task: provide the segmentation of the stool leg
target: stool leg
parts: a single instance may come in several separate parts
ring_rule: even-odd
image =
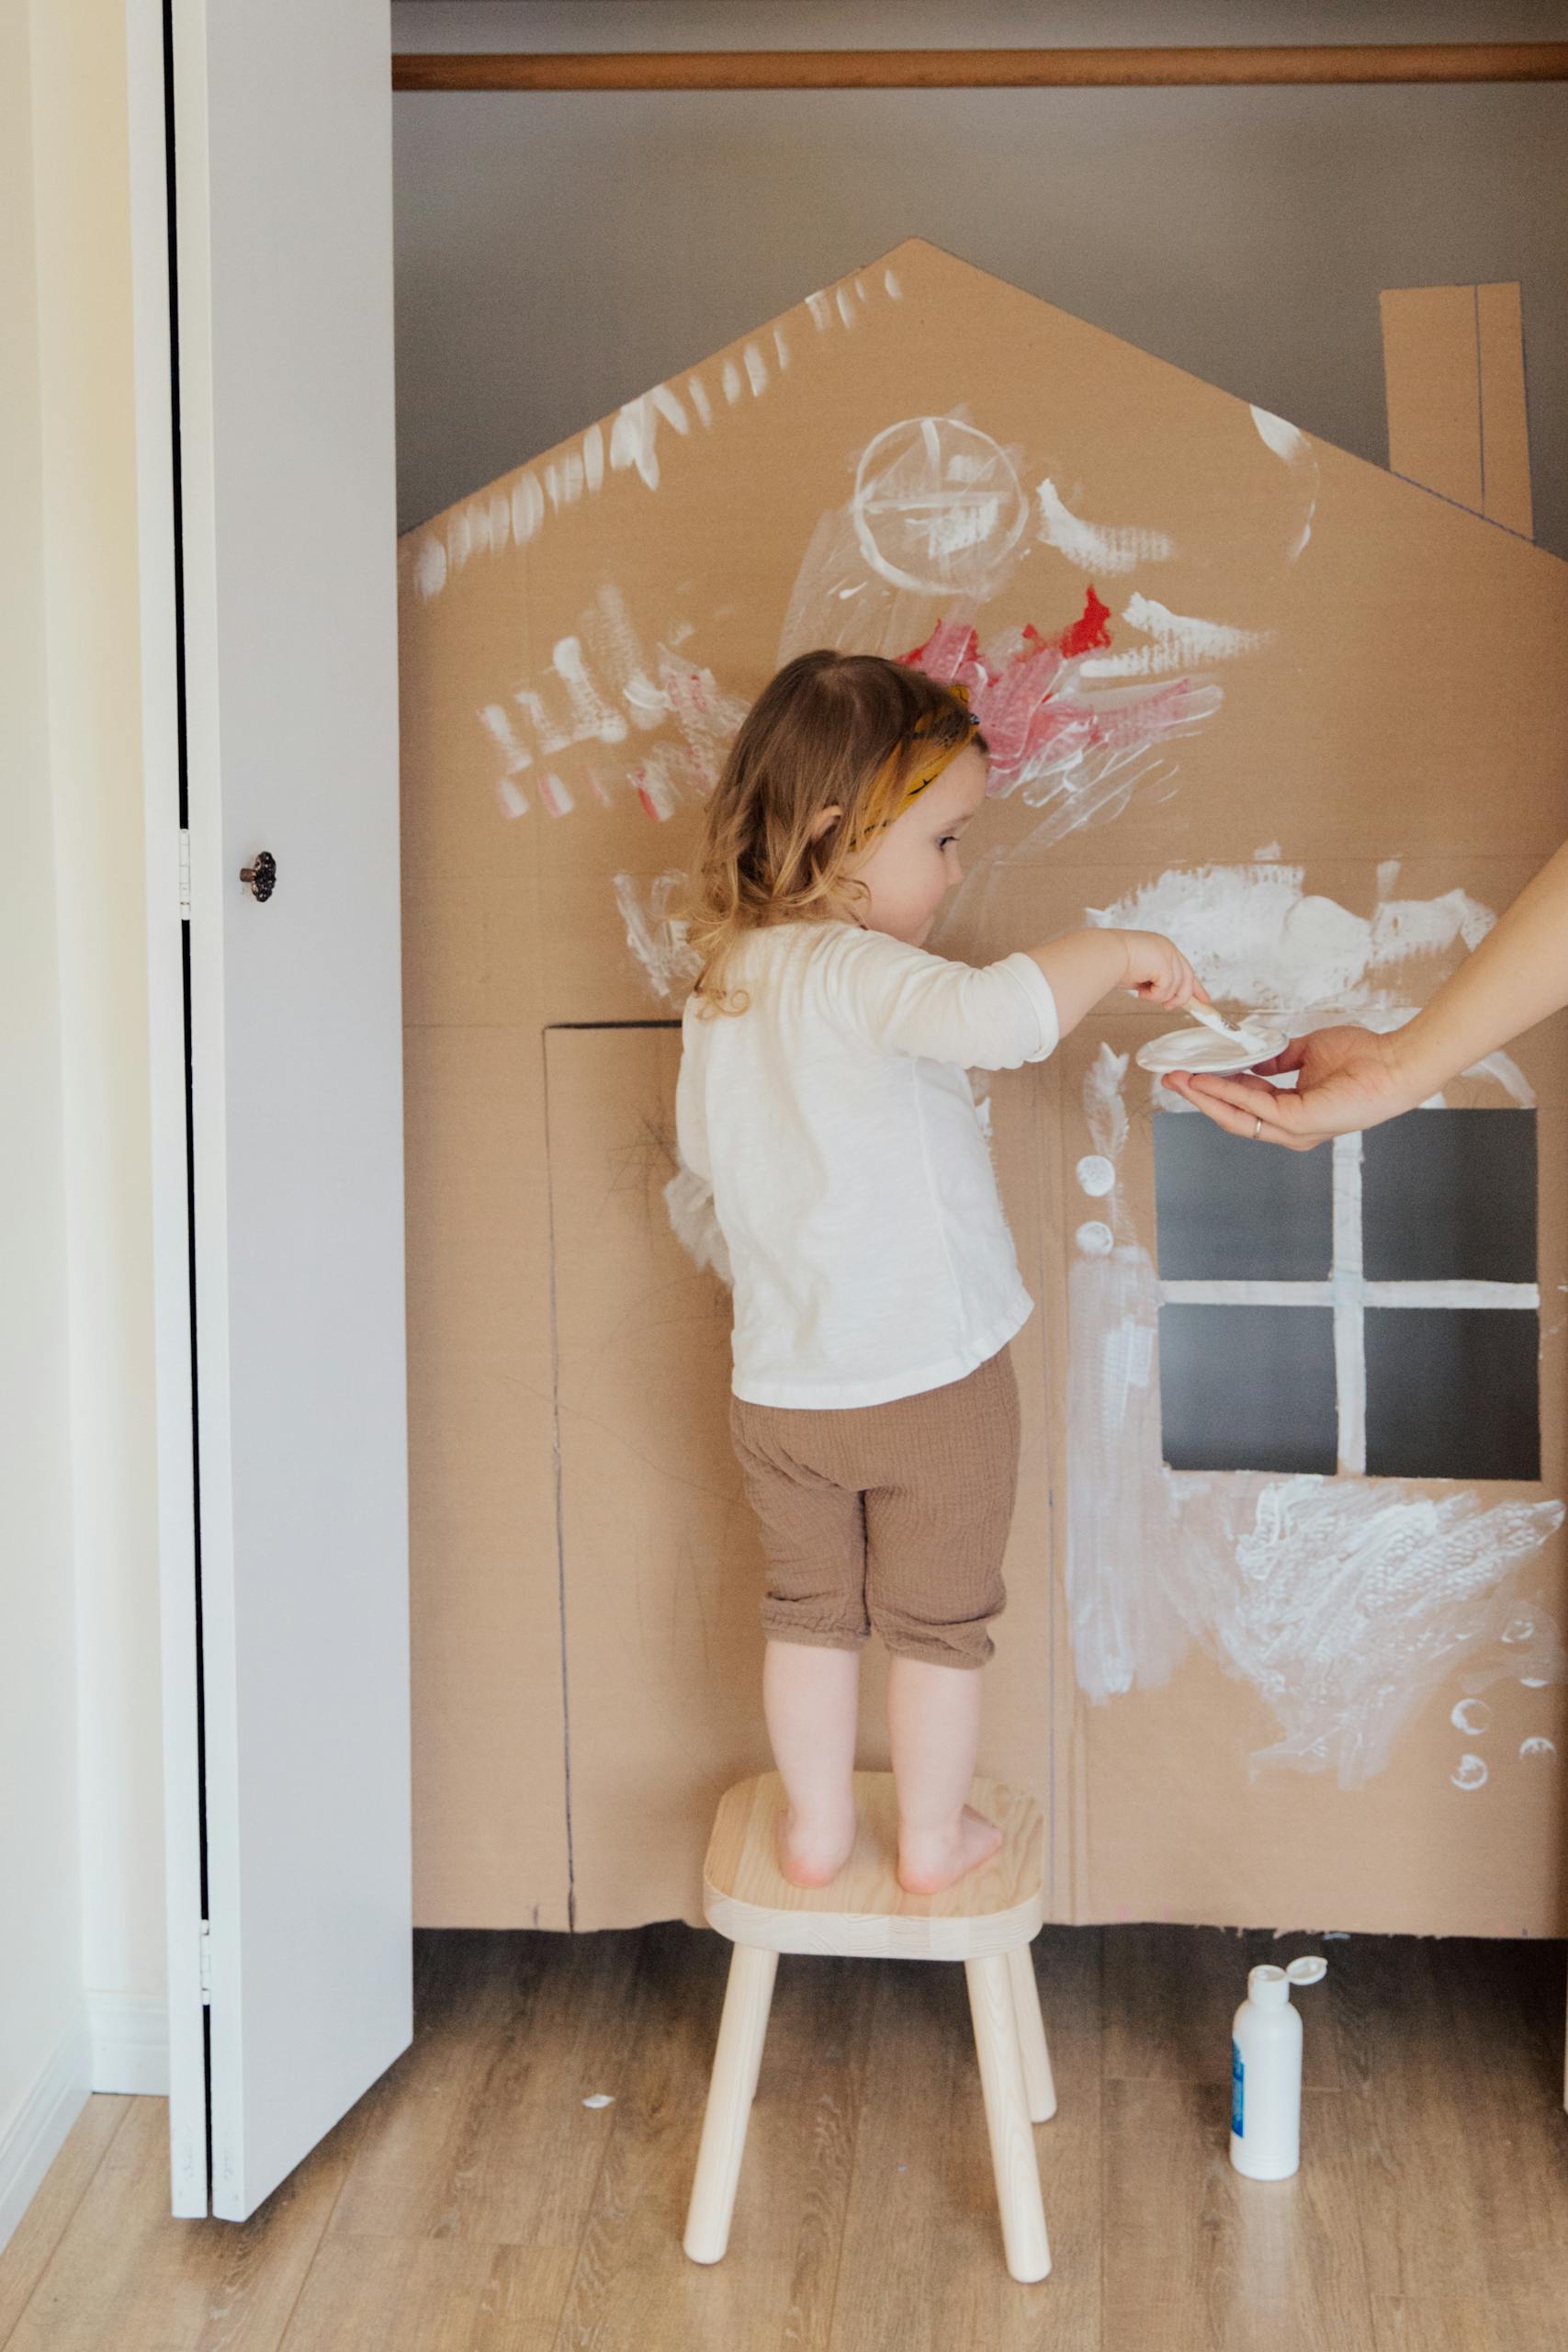
[[[723,2257],[728,2243],[751,2103],[754,2094],[777,1967],[777,1951],[737,1943],[733,1948],[683,2244],[686,2254],[696,2262],[714,2263]]]
[[[1014,2000],[1028,2112],[1033,2123],[1050,2120],[1056,2110],[1056,2098],[1030,1944],[1014,1945],[1007,1954]]]
[[[993,1954],[964,1961],[1008,2270],[1015,2279],[1027,2282],[1044,2278],[1051,2266],[1033,2139],[1026,2102],[1013,1991],[1006,1954]]]

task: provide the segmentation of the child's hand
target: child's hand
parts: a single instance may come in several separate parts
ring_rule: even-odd
[[[1210,1001],[1207,990],[1199,983],[1188,960],[1168,938],[1155,933],[1127,931],[1118,933],[1126,949],[1127,966],[1123,986],[1147,1002],[1174,1009],[1187,1005],[1194,997],[1205,1004]]]

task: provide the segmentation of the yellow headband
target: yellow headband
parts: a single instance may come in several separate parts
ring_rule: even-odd
[[[874,832],[890,827],[969,743],[979,730],[980,721],[972,716],[967,718],[964,734],[943,744],[926,760],[917,765],[904,784],[897,802],[885,816],[865,825],[855,837],[854,847]],[[932,719],[929,714],[916,722],[908,739],[903,740],[885,765],[884,776],[891,778],[907,741],[916,741],[930,732]],[[947,690],[967,706],[968,691],[964,684],[954,683]],[[880,791],[886,788],[881,780],[869,797],[874,807]]]

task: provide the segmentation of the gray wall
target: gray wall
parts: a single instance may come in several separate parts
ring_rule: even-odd
[[[1368,458],[1387,462],[1377,293],[1389,286],[1517,278],[1523,288],[1537,538],[1568,557],[1568,85],[1067,92],[401,95],[394,101],[400,521],[407,528],[913,233]],[[1063,7],[796,5],[610,0],[393,0],[393,45],[400,49],[934,45],[1225,40],[1542,39],[1568,37],[1565,5],[1288,6],[1278,0]]]

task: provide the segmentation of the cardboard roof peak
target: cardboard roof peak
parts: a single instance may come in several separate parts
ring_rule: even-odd
[[[491,511],[500,497],[513,509],[504,537],[513,537],[513,517],[525,545],[546,521],[620,471],[657,487],[676,439],[690,439],[693,417],[710,431],[723,406],[736,404],[735,384],[758,398],[790,362],[791,334],[847,334],[881,307],[917,299],[905,319],[919,327],[931,309],[948,302],[958,314],[978,290],[995,297],[999,306],[1023,306],[1054,324],[1088,366],[1094,366],[1096,345],[1134,358],[1147,375],[1150,397],[1158,399],[1161,379],[1242,404],[1255,418],[1271,418],[1281,450],[1300,440],[1418,499],[1440,495],[1265,412],[1240,394],[1164,358],[920,236],[911,236],[739,335],[460,498],[400,535],[404,576],[417,591],[443,585],[451,567],[477,548],[493,545]],[[1521,550],[1521,563],[1559,565],[1564,560],[1511,532]],[[1463,527],[1495,531],[1506,527],[1461,507]]]

